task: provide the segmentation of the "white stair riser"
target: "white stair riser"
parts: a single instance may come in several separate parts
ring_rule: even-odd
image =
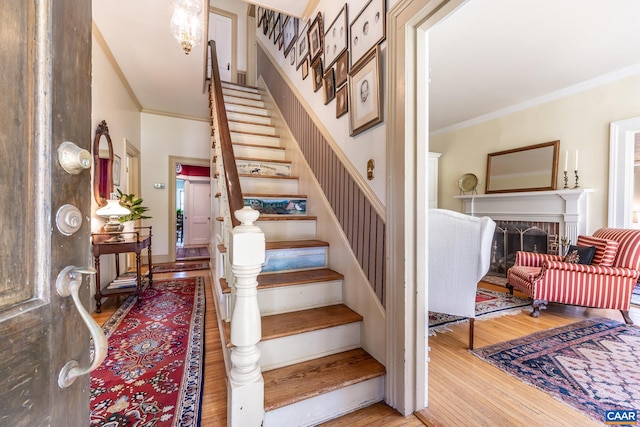
[[[265,250],[265,262],[263,263],[262,270],[263,273],[289,271],[303,269],[307,269],[322,268],[327,266],[327,247],[320,247],[289,248]]]
[[[260,94],[258,93],[254,93],[241,90],[234,89],[228,88],[223,88],[223,95],[226,96],[230,96],[246,98],[257,100],[261,100],[262,99]]]
[[[258,221],[255,223],[263,232],[267,241],[272,240],[293,240],[316,239],[317,235],[316,222],[315,220],[290,220],[288,221]]]
[[[239,174],[254,174],[264,176],[291,176],[291,163],[274,162],[255,160],[236,159],[236,166]]]
[[[384,397],[384,375],[321,395],[270,411],[266,412],[263,424],[264,427],[303,427],[316,425],[381,401]]]
[[[263,372],[282,367],[337,353],[354,349],[360,347],[360,331],[361,321],[350,324],[303,333],[262,341],[257,345],[261,353],[259,362]]]
[[[247,122],[251,122],[264,125],[272,125],[272,119],[269,117],[242,113],[227,111],[227,116],[228,120],[231,120]]]
[[[234,157],[254,157],[263,159],[268,160],[285,160],[285,150],[276,148],[266,147],[255,147],[251,146],[233,145]],[[246,191],[243,187],[243,191],[247,192]]]
[[[226,112],[235,112],[251,114],[263,116],[270,116],[269,111],[266,109],[234,104],[225,104]]]
[[[228,121],[230,132],[242,132],[253,133],[261,135],[267,135],[274,136],[276,135],[276,131],[275,127],[266,125],[243,123]]]
[[[240,143],[260,145],[271,146],[280,146],[280,137],[273,135],[274,136],[262,135],[256,135],[248,133],[243,133],[231,131],[230,133],[231,137],[232,143]]]
[[[264,102],[260,100],[254,100],[237,97],[223,95],[225,104],[232,104],[243,105],[261,108],[264,108],[265,106]]]
[[[271,315],[337,304],[342,302],[342,280],[319,282],[275,288],[262,289],[258,293],[258,299],[261,315]]]
[[[298,179],[285,179],[253,176],[251,177],[240,177],[240,183],[243,193],[278,194],[298,194]]]
[[[221,82],[221,85],[223,89],[229,89],[236,90],[244,92],[253,93],[259,93],[258,89],[254,87],[250,87],[246,86],[238,85],[228,82]]]

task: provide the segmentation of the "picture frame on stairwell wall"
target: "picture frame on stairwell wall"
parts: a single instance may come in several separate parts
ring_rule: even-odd
[[[336,93],[336,119],[342,116],[348,112],[348,84],[344,84]]]
[[[370,49],[379,44],[386,38],[386,0],[369,0],[350,25],[349,36],[350,40],[349,47],[351,54],[351,66],[352,68],[365,58]]]
[[[381,98],[382,94],[381,79],[380,48],[378,44],[350,71],[348,80],[349,90],[349,101],[350,135],[354,136],[383,121],[383,115]]]
[[[337,59],[335,67],[335,72],[336,86],[337,88],[343,85],[347,81],[349,69],[349,53],[346,49]]]
[[[326,105],[335,98],[335,76],[333,68],[329,68],[324,74],[322,79],[323,97],[324,105]]]
[[[311,65],[312,80],[313,88],[314,92],[317,92],[322,86],[323,69],[322,66],[322,58],[317,58]]]
[[[268,38],[270,39],[273,37],[275,30],[276,23],[277,17],[276,13],[272,11],[271,13],[270,11],[269,23]]]
[[[316,59],[322,54],[324,45],[323,41],[324,31],[323,26],[322,13],[318,12],[315,19],[310,26],[308,31],[309,49],[309,55],[312,65]]]
[[[299,19],[294,17],[288,16],[284,22],[283,26],[284,48],[284,54],[286,58],[290,51],[294,48],[295,42],[297,38],[298,32],[298,25]]]
[[[347,4],[345,4],[324,34],[324,64],[327,69],[333,66],[340,54],[347,50],[348,42],[348,25]]]
[[[299,69],[305,61],[309,54],[309,50],[308,31],[309,23],[307,22],[304,27],[299,33],[296,42],[296,55],[297,59],[296,64],[296,69]]]
[[[264,16],[265,9],[259,6],[258,5],[255,17],[257,23],[257,27],[261,27]]]
[[[278,41],[282,36],[282,14],[278,12],[275,23],[274,27],[273,42],[275,45]]]
[[[309,73],[309,70],[308,59],[305,59],[302,63],[302,78],[303,80],[306,79]]]

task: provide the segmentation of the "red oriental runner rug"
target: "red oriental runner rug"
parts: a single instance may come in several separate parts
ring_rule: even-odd
[[[115,427],[126,426],[199,426],[203,371],[204,323],[205,304],[204,281],[202,277],[154,281],[153,288],[147,288],[142,296],[142,307],[137,309],[135,296],[130,296],[103,326],[109,342],[107,357],[101,366],[91,373],[91,425]]]
[[[180,262],[161,264],[154,264],[152,268],[153,273],[158,273],[177,272],[197,270],[205,270],[209,269],[209,262],[206,261],[202,262]]]

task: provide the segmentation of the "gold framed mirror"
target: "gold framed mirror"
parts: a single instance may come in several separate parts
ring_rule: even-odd
[[[545,143],[522,147],[488,154],[487,163],[486,194],[493,193],[555,190],[557,186],[557,168],[559,152],[559,140]]]
[[[93,146],[94,168],[94,179],[93,186],[94,198],[99,206],[105,206],[113,190],[113,159],[114,159],[112,142],[109,134],[109,130],[106,121],[102,120],[99,124],[96,129]]]

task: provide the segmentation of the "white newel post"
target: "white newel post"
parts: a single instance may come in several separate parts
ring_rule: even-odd
[[[242,224],[232,229],[230,245],[231,267],[236,279],[235,287],[236,291],[235,304],[231,318],[231,342],[234,346],[231,353],[232,368],[230,374],[228,390],[228,424],[233,427],[256,427],[261,425],[264,417],[264,382],[259,364],[260,352],[257,345],[261,338],[261,320],[257,297],[257,277],[260,272],[265,259],[265,238],[263,232],[252,223],[259,217],[259,212],[248,207],[235,211],[235,216]]]

